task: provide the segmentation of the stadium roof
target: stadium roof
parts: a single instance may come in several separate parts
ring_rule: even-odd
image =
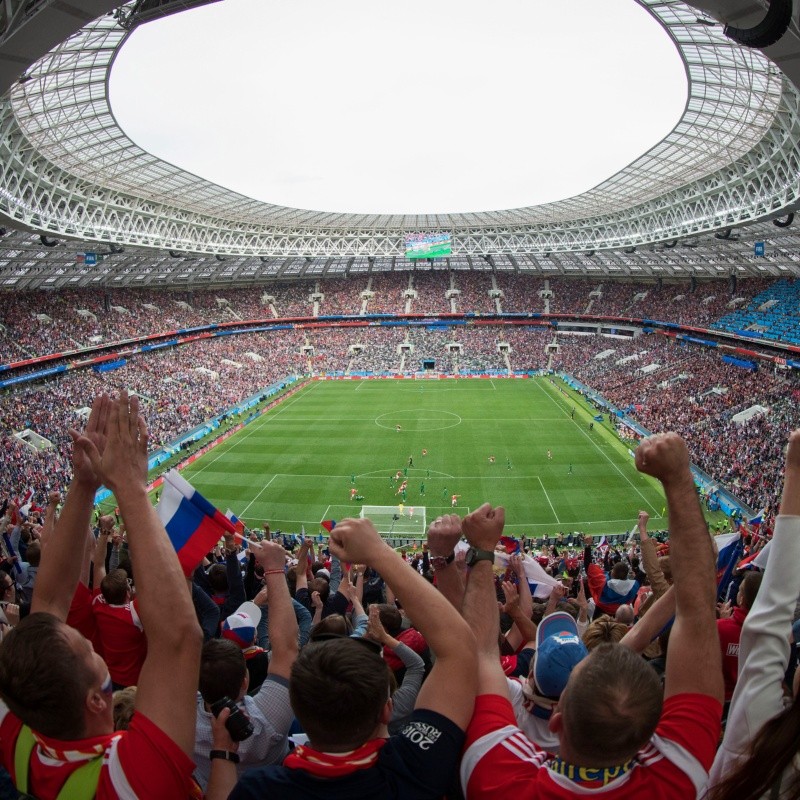
[[[0,17],[0,91],[16,79],[0,101],[0,213],[9,232],[0,242],[0,289],[97,285],[194,285],[245,284],[273,278],[322,277],[415,266],[404,258],[404,233],[424,231],[451,232],[453,255],[432,268],[523,270],[546,274],[660,277],[800,274],[794,229],[769,224],[795,210],[800,199],[800,96],[794,82],[758,50],[738,46],[711,15],[724,3],[675,1],[637,0],[658,20],[675,43],[686,65],[689,98],[682,118],[666,138],[639,159],[589,192],[557,203],[493,212],[438,215],[355,215],[281,207],[252,200],[175,168],[138,148],[117,125],[108,103],[108,70],[131,29],[151,17],[199,4],[203,0],[139,0],[89,22],[115,5],[107,0],[72,0],[68,14],[57,0],[8,0]],[[795,27],[777,47],[795,46]],[[765,257],[754,256],[754,241],[765,241]],[[90,264],[94,253],[104,255],[100,264]]]

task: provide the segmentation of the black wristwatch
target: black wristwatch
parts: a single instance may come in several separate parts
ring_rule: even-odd
[[[443,570],[455,560],[455,553],[453,552],[448,556],[430,556],[430,564],[434,571],[435,572]]]
[[[232,751],[220,750],[211,750],[209,754],[209,760],[217,759],[229,761],[235,764],[240,763],[240,758],[238,754]]]
[[[489,551],[471,547],[467,551],[465,561],[466,565],[471,567],[478,562],[485,560],[494,563],[494,559],[495,555],[494,551]]]

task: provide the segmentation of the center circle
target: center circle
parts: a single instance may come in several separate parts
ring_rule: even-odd
[[[380,415],[375,420],[375,424],[385,429],[395,429],[399,426],[401,432],[417,432],[441,430],[457,426],[463,421],[460,416],[452,412],[427,409],[411,409],[403,411],[395,411]]]

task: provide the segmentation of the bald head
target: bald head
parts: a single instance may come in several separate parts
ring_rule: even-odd
[[[615,621],[623,624],[629,627],[633,625],[635,616],[634,611],[631,605],[623,604],[617,610],[615,614]]]

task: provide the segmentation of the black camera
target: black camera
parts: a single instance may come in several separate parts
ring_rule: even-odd
[[[254,728],[250,720],[242,711],[234,701],[226,696],[211,704],[210,708],[215,717],[218,717],[221,712],[224,708],[228,708],[231,712],[225,724],[232,740],[236,742],[240,742],[249,738],[254,732]]]

